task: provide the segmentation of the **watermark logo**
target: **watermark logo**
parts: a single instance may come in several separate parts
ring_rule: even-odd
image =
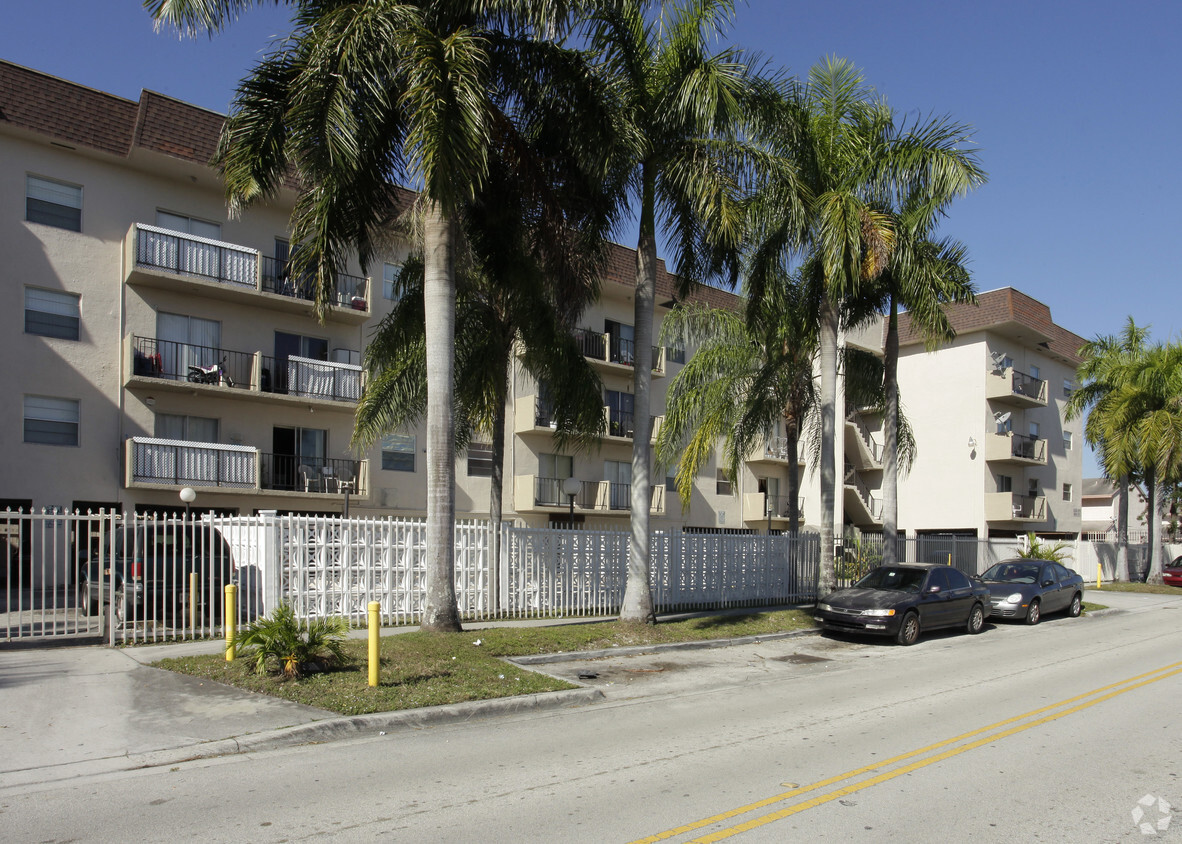
[[[1143,835],[1155,835],[1168,829],[1172,818],[1171,811],[1171,805],[1163,798],[1156,797],[1151,794],[1145,794],[1138,802],[1131,812],[1134,822],[1138,827]],[[1156,803],[1156,809],[1152,808]]]

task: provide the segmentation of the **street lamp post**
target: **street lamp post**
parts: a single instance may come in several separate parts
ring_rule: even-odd
[[[574,500],[581,488],[581,481],[572,477],[564,480],[562,484],[562,492],[569,497],[569,512],[570,524],[574,526]]]
[[[190,515],[190,506],[196,497],[196,493],[194,489],[190,487],[185,487],[179,492],[179,496],[185,507],[185,522],[189,521]]]

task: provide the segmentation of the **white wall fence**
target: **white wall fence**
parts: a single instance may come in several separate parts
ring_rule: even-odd
[[[369,601],[379,601],[383,625],[417,624],[423,609],[427,548],[424,519],[275,516],[195,516],[190,522],[171,516],[0,512],[4,562],[0,587],[0,640],[92,635],[114,642],[168,641],[217,635],[223,627],[219,600],[224,582],[232,579],[238,585],[238,622],[246,624],[287,600],[301,617],[346,616],[358,625],[365,623]],[[500,555],[491,559],[492,528],[487,521],[458,522],[455,537],[455,586],[460,614],[467,619],[589,617],[618,615],[626,584],[629,533],[604,529],[500,527]],[[820,547],[818,536],[732,535],[656,530],[650,547],[651,584],[657,612],[807,603],[815,599]],[[954,537],[925,537],[905,541],[903,560],[949,564],[974,575],[1019,551],[1024,540],[982,540]],[[1069,544],[1067,564],[1090,581],[1129,578],[1116,570],[1116,542],[1083,540]],[[881,538],[866,536],[847,542],[837,563],[838,582],[849,583],[881,561]],[[183,546],[223,547],[232,559],[232,572],[221,571],[208,553],[190,554]],[[1144,568],[1148,550],[1141,544],[1129,546],[1129,567],[1135,578]],[[1182,546],[1166,545],[1167,561],[1182,552]]]

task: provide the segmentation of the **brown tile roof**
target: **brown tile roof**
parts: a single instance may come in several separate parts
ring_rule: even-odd
[[[605,269],[605,281],[630,288],[635,288],[636,264],[636,250],[613,242],[610,246]],[[739,311],[743,306],[741,297],[728,291],[707,285],[697,285],[689,292],[688,301],[705,304],[713,307]],[[664,259],[657,259],[656,302],[658,306],[671,300],[683,301],[677,296],[678,282],[676,275],[667,271]]]
[[[1085,342],[1084,338],[1054,323],[1048,306],[1011,287],[1007,287],[978,294],[978,306],[954,304],[947,307],[947,313],[957,333],[962,334],[1004,326],[1025,328],[1051,353],[1075,365],[1081,362],[1078,352]],[[910,315],[905,313],[899,316],[900,346],[922,343],[924,338],[912,329]]]

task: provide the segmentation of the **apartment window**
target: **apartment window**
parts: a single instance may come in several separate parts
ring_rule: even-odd
[[[554,480],[563,480],[573,477],[573,458],[568,455],[562,455],[551,453],[539,453],[539,477]]]
[[[24,396],[24,443],[75,446],[79,445],[79,400],[39,396]]]
[[[79,340],[80,311],[78,295],[30,287],[25,287],[25,333],[70,340]]]
[[[1072,501],[1072,485],[1069,483],[1064,483],[1062,486],[1062,500],[1068,502]]]
[[[1029,368],[1029,372],[1030,376],[1037,379],[1040,378],[1040,368],[1036,365],[1031,365]]]
[[[383,263],[383,297],[389,300],[398,301],[401,297],[400,293],[396,288],[396,282],[400,272],[400,268],[397,264]]]
[[[732,483],[731,479],[726,471],[722,469],[718,469],[716,475],[716,493],[720,495],[732,495]]]
[[[467,448],[467,475],[477,477],[491,477],[493,468],[493,445],[489,443],[474,443],[469,444]]]
[[[154,433],[157,438],[192,442],[219,443],[219,420],[214,418],[169,414],[156,414],[154,425]]]
[[[81,231],[82,187],[29,175],[27,179],[26,192],[26,220],[78,232]]]
[[[1068,431],[1063,431],[1063,437],[1064,449],[1067,451],[1071,450],[1072,446],[1072,432]]]
[[[195,236],[213,240],[221,240],[221,229],[220,224],[169,212],[158,210],[156,214],[156,225],[161,228],[191,234]]]
[[[630,508],[631,463],[626,461],[604,461],[604,480],[609,484],[609,507],[613,510],[625,510]]]
[[[665,484],[665,488],[667,492],[674,494],[678,494],[678,489],[676,472],[666,474]]]
[[[997,475],[997,492],[1002,493],[1007,493],[1012,492],[1012,476],[1004,475]]]
[[[1040,435],[1040,426],[1038,422],[1029,422],[1029,435],[1033,438],[1038,438]]]
[[[684,347],[674,346],[667,347],[666,356],[667,361],[679,364],[684,364],[686,359],[686,353]]]
[[[1074,385],[1072,381],[1068,379],[1064,379],[1063,384],[1063,396],[1066,398],[1070,398],[1074,391]]]
[[[382,470],[410,472],[415,472],[416,437],[412,435],[390,435],[382,438]]]

